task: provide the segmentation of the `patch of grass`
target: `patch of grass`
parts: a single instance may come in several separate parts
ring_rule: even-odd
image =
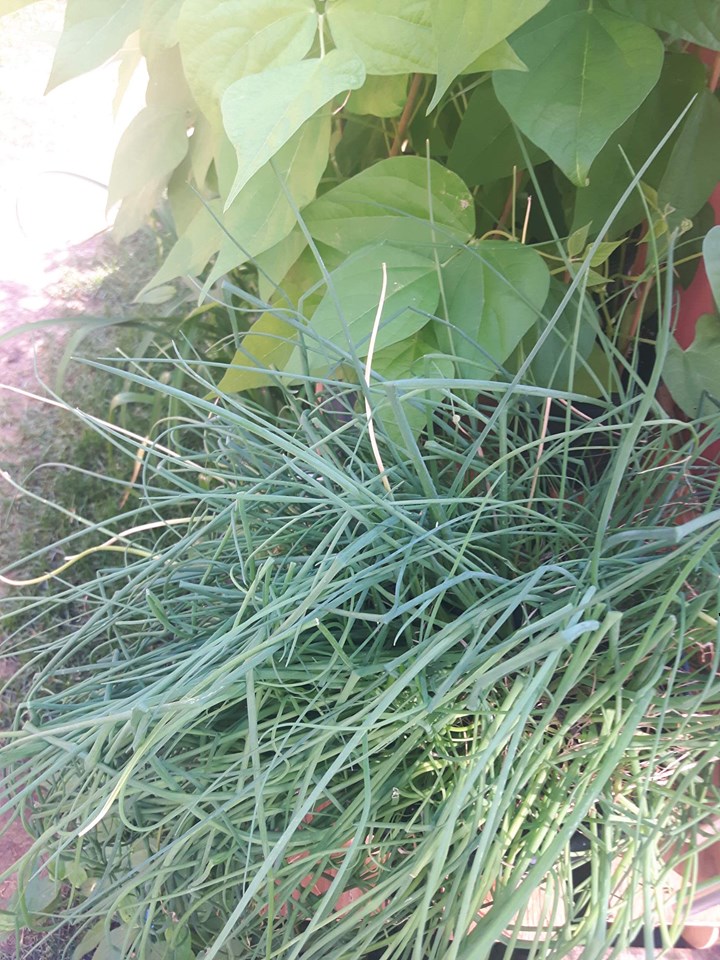
[[[0,761],[12,771],[14,808],[25,815],[37,841],[23,863],[28,878],[44,856],[54,876],[75,891],[62,915],[124,956],[155,956],[337,960],[481,960],[499,939],[509,955],[524,923],[535,926],[534,954],[560,959],[576,944],[626,944],[657,921],[656,912],[612,891],[643,887],[661,897],[673,866],[681,868],[678,923],[662,932],[671,943],[693,887],[692,850],[719,799],[711,778],[717,757],[720,649],[709,670],[695,661],[696,648],[716,636],[720,563],[720,494],[716,477],[703,469],[698,433],[665,416],[644,384],[634,377],[578,415],[581,396],[484,380],[455,392],[444,379],[428,378],[415,386],[375,379],[368,397],[376,418],[378,450],[373,449],[357,386],[331,380],[275,390],[276,413],[246,397],[201,398],[213,388],[197,362],[177,364],[195,392],[157,381],[138,361],[124,377],[176,406],[178,414],[158,425],[146,452],[134,507],[80,541],[102,564],[93,578],[75,585],[64,572],[52,597],[40,591],[25,602],[25,624],[12,638],[29,682]],[[62,636],[42,624],[82,601],[85,614]],[[545,932],[529,916],[536,889],[547,890]],[[107,438],[132,455],[129,438],[108,427]],[[49,902],[23,922],[53,919]],[[419,411],[426,426],[417,440],[409,422]],[[390,491],[378,475],[379,451]]]

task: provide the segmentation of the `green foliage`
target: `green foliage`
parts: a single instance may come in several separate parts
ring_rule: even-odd
[[[685,351],[673,340],[663,370],[663,377],[676,403],[685,413],[694,418],[712,413],[720,407],[720,381],[717,376],[720,365],[720,320],[717,316],[705,315],[698,318],[695,339]]]
[[[681,870],[677,929],[691,889],[693,841],[716,808],[715,770],[720,704],[717,646],[710,669],[697,663],[696,649],[715,642],[720,523],[718,485],[702,472],[702,443],[663,413],[641,383],[612,378],[613,399],[481,380],[463,382],[478,404],[453,391],[425,327],[381,351],[385,362],[371,384],[376,441],[390,490],[382,485],[365,414],[354,413],[356,387],[324,378],[302,391],[279,388],[277,413],[248,395],[208,400],[151,379],[139,360],[123,379],[175,406],[177,416],[161,420],[147,445],[133,509],[54,546],[44,554],[50,580],[58,556],[83,546],[105,562],[95,579],[48,593],[44,583],[26,604],[24,628],[8,630],[8,649],[22,657],[26,693],[0,749],[10,808],[30,829],[35,843],[20,864],[28,889],[8,919],[36,925],[61,917],[77,926],[73,957],[226,960],[361,958],[465,960],[511,955],[521,926],[547,960],[562,960],[570,943],[604,952],[653,935],[654,908],[679,899],[664,886],[669,869]],[[79,604],[86,610],[59,634],[42,623]],[[461,255],[488,271],[503,243]],[[107,437],[133,461],[133,437],[107,424]],[[194,362],[178,365],[205,393],[213,387]],[[704,511],[686,512],[688,475]],[[545,890],[545,925],[538,924],[536,891]],[[607,337],[597,338],[612,364],[620,358]],[[42,856],[50,881],[30,881]],[[422,450],[414,440],[416,418],[424,422]],[[641,886],[648,898],[621,895]],[[70,901],[53,903],[60,885]],[[583,314],[579,293],[570,312]]]
[[[298,350],[270,342],[281,330],[295,340],[306,323],[336,348],[352,265],[376,263],[377,244],[388,243],[388,257],[425,257],[440,296],[421,299],[437,330],[418,339],[419,322],[399,322],[391,336],[386,313],[380,349],[408,338],[408,355],[442,349],[459,377],[485,351],[484,370],[497,376],[552,312],[539,296],[553,278],[568,285],[586,254],[587,281],[606,326],[617,327],[639,280],[650,276],[675,231],[694,243],[684,258],[701,256],[697,220],[718,179],[715,160],[720,150],[720,102],[708,88],[708,70],[687,51],[688,41],[720,50],[720,15],[715,0],[641,2],[637,0],[527,0],[506,4],[485,0],[114,0],[70,0],[50,82],[53,86],[107,59],[137,30],[150,77],[145,107],[129,127],[118,148],[110,186],[110,203],[119,203],[118,233],[133,231],[166,192],[179,238],[142,298],[164,298],[169,283],[191,276],[205,296],[239,267],[252,263],[258,272],[245,291],[260,325],[237,350],[238,369],[222,378],[222,389],[249,390],[270,382],[251,362],[299,371]],[[532,297],[518,287],[499,313],[472,306],[488,275],[461,267],[490,233],[500,273],[520,262],[519,239],[543,258],[530,258]],[[351,324],[364,338],[372,311],[369,296],[352,311]],[[466,357],[448,332],[456,326],[476,344]],[[380,287],[380,272],[366,279],[368,292]],[[631,276],[633,263],[643,263],[643,278]],[[346,330],[344,350],[359,347]],[[317,351],[310,369],[322,372]],[[339,376],[336,354],[327,359]],[[521,269],[505,276],[514,285]],[[535,202],[526,224],[526,204]]]

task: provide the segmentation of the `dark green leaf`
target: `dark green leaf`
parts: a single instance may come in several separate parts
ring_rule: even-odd
[[[610,0],[610,6],[618,12],[628,15],[670,35],[674,38],[688,40],[702,46],[720,50],[720,4],[715,0]]]
[[[498,100],[491,83],[487,82],[480,85],[472,94],[460,125],[448,158],[448,166],[457,173],[470,185],[484,185],[511,174],[514,167],[524,170],[525,164],[522,151],[510,117]],[[532,143],[528,143],[528,154],[532,163],[540,163],[545,157],[544,153]]]
[[[706,271],[717,309],[720,311],[720,226],[714,226],[708,233],[703,243],[703,258]],[[720,378],[720,370],[718,370],[718,375]]]
[[[694,418],[706,414],[716,413],[720,404],[720,320],[717,316],[703,315],[697,321],[695,339],[688,349],[683,351],[675,340],[671,339],[663,370],[663,378],[674,400],[687,415]]]
[[[547,7],[547,14],[524,27],[513,37],[513,47],[528,67],[527,73],[501,71],[492,76],[499,100],[522,131],[548,154],[576,186],[585,186],[592,162],[613,133],[639,106],[657,82],[663,61],[663,46],[657,34],[649,28],[603,9],[592,9],[567,12],[567,3]],[[558,15],[550,20],[554,9]]]
[[[702,90],[694,103],[683,126],[679,137],[674,146],[664,174],[658,188],[658,201],[660,208],[669,210],[668,221],[671,228],[679,226],[683,220],[694,218],[712,192],[718,181],[718,158],[720,154],[720,101],[707,90]]]
[[[589,185],[576,193],[573,229],[590,222],[592,238],[602,228],[633,176],[632,172],[639,169],[705,83],[705,72],[703,66],[694,56],[670,53],[666,58],[659,82],[640,107],[613,136],[594,161],[590,171]],[[608,232],[611,237],[620,237],[644,218],[645,213],[639,194],[634,194],[617,215]],[[674,144],[680,135],[680,131],[676,131],[644,174],[643,181],[654,187],[658,186]]]

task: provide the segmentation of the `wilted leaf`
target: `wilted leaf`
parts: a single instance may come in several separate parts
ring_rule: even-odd
[[[222,113],[226,132],[236,151],[238,162],[237,174],[226,200],[226,209],[255,173],[272,158],[308,119],[341,92],[359,88],[365,80],[365,71],[361,61],[334,50],[321,59],[313,59],[266,70],[261,74],[245,77],[229,86],[222,98]]]
[[[501,71],[492,76],[498,98],[520,129],[549,155],[574,184],[585,186],[592,162],[612,134],[639,106],[658,80],[663,60],[663,45],[656,33],[648,27],[602,9],[568,12],[559,4],[557,17],[552,17],[553,5],[537,25],[532,21],[512,39],[515,50],[529,68],[527,73]]]

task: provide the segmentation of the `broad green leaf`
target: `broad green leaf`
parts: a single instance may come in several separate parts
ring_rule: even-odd
[[[144,0],[140,28],[140,43],[143,54],[150,57],[162,50],[174,47],[179,42],[178,25],[179,17],[182,7],[182,0]]]
[[[341,353],[354,353],[359,357],[366,357],[380,297],[382,282],[382,262],[387,264],[388,284],[375,346],[380,350],[410,336],[425,325],[437,306],[440,293],[436,267],[431,261],[414,253],[383,243],[364,248],[349,258],[330,274],[332,289],[326,292],[309,322],[305,348],[309,373],[318,373],[334,366],[341,358]],[[305,368],[304,351],[297,347],[287,367],[293,373],[302,373]]]
[[[714,226],[708,233],[703,242],[703,256],[704,264],[717,309],[720,311],[720,226]],[[718,371],[718,376],[720,379],[720,371]]]
[[[674,400],[687,415],[694,418],[705,414],[716,413],[720,402],[720,317],[705,314],[697,320],[695,339],[688,349],[683,351],[672,337],[663,369],[663,378]]]
[[[463,72],[467,74],[498,70],[519,70],[526,71],[527,67],[507,41],[503,40],[482,54],[467,66]]]
[[[362,87],[352,93],[347,103],[346,108],[350,113],[388,118],[399,116],[404,108],[407,98],[408,75],[399,75],[397,76],[368,76]]]
[[[368,74],[391,75],[415,72],[434,73],[437,61],[428,0],[332,0],[327,7],[327,19],[336,47],[357,56],[364,62]]]
[[[179,238],[162,267],[139,295],[141,300],[146,292],[179,276],[187,275],[196,276],[202,271],[213,254],[220,252],[212,277],[234,268],[275,245],[291,232],[296,223],[295,213],[277,177],[284,180],[296,206],[303,207],[312,199],[326,165],[330,133],[330,117],[317,116],[310,119],[281,150],[275,159],[275,169],[268,164],[258,171],[232,205],[224,212],[221,200],[209,201],[208,208],[200,208],[187,230]],[[227,185],[234,173],[226,161],[228,156],[232,159],[232,148],[227,142],[218,155],[218,165],[221,172],[221,188]]]
[[[553,9],[552,3],[546,17],[521,29],[512,40],[515,50],[528,67],[528,73],[500,71],[492,75],[498,98],[519,128],[549,155],[572,182],[579,186],[586,185],[591,164],[614,131],[638,108],[657,82],[662,65],[664,52],[661,40],[652,29],[603,9],[592,9],[567,13],[560,3],[557,18],[547,19]]]
[[[461,74],[482,55],[488,52],[548,4],[548,0],[515,0],[511,3],[488,0],[432,0],[432,21],[437,57],[437,82],[435,92],[428,108],[428,113],[436,106],[455,78]]]
[[[386,240],[393,244],[410,247],[431,256],[434,249],[451,250],[457,241],[464,242],[471,236],[474,229],[474,208],[471,195],[460,178],[434,161],[409,156],[384,159],[329,191],[313,202],[304,212],[305,221],[313,236],[334,248],[349,253],[365,245]]]
[[[242,77],[262,72],[269,67],[294,63],[301,60],[309,52],[317,31],[317,14],[313,0],[218,0],[210,4],[205,0],[184,0],[177,30],[187,78],[198,104],[215,125],[221,124],[220,102],[227,88]]]
[[[296,262],[307,246],[307,239],[298,225],[287,236],[267,250],[254,258],[258,271],[258,283],[259,295],[262,300],[268,301],[278,292],[278,288],[291,268]]]
[[[119,50],[129,35],[140,27],[143,0],[67,0],[63,30],[56,51],[47,88],[48,92],[60,84],[100,66]]]
[[[247,334],[243,337],[241,348],[237,350],[229,367],[218,385],[218,393],[234,393],[270,385],[274,382],[273,377],[262,370],[283,370],[294,350],[297,338],[297,330],[295,326],[276,313],[266,312],[254,323]]]
[[[514,167],[520,170],[525,169],[525,160],[509,115],[498,100],[491,83],[487,82],[477,87],[470,99],[448,158],[448,166],[457,173],[470,185],[484,185],[511,175]],[[543,161],[546,155],[531,143],[527,143],[527,151],[531,161],[535,164]]]
[[[261,74],[245,77],[229,86],[221,100],[223,120],[228,137],[235,147],[238,161],[238,171],[226,201],[228,207],[254,174],[277,153],[306,121],[342,91],[358,89],[365,81],[365,70],[361,61],[334,49],[322,59],[313,59],[266,70]]]
[[[493,379],[530,327],[538,320],[549,290],[550,276],[544,261],[535,251],[517,243],[485,240],[464,249],[443,267],[442,278],[448,325],[437,323],[439,342],[445,353],[458,357],[458,376],[470,379]]]
[[[656,29],[667,33],[674,38],[687,40],[704,47],[720,50],[720,4],[715,0],[610,0],[610,6],[619,13],[625,14],[643,22]]]
[[[108,192],[108,206],[152,184],[161,189],[167,182],[174,169],[182,162],[188,151],[187,122],[184,111],[171,110],[165,111],[156,107],[145,107],[132,121],[120,140],[114,157]]]
[[[661,210],[670,208],[668,222],[671,228],[679,226],[683,220],[692,219],[699,211],[712,192],[718,181],[718,158],[720,154],[720,101],[705,88],[698,96],[691,108],[670,156],[666,169],[658,188],[658,202]]]
[[[573,228],[591,223],[590,237],[594,237],[604,225],[633,176],[633,172],[639,169],[705,84],[705,72],[701,63],[693,56],[681,54],[668,54],[665,59],[660,80],[640,107],[611,138],[592,164],[588,188],[575,192]],[[636,192],[616,215],[608,232],[611,237],[620,237],[644,218],[645,212],[640,196]],[[654,160],[643,176],[643,182],[657,188],[680,131],[676,131]]]

